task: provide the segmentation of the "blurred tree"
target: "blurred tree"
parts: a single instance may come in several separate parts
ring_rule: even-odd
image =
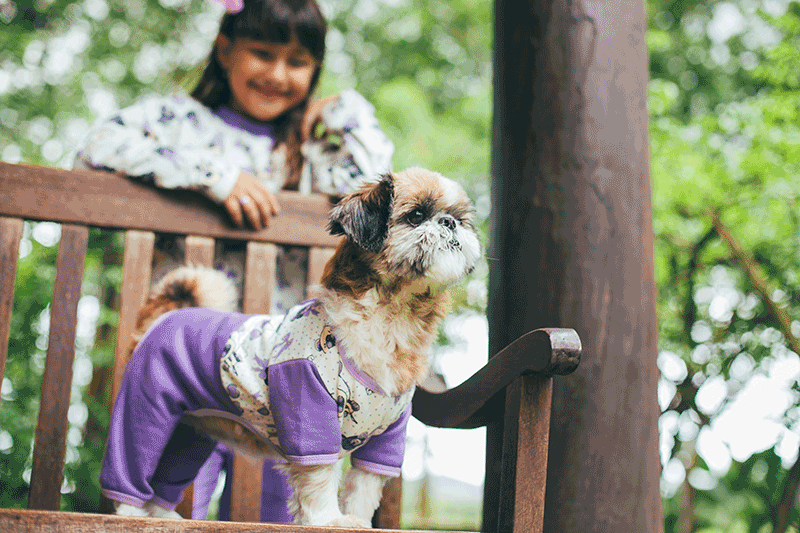
[[[650,114],[661,354],[660,359],[661,446],[667,531],[796,531],[797,519],[797,479],[798,433],[797,337],[800,332],[799,286],[800,232],[797,178],[800,150],[800,61],[800,5],[795,2],[736,2],[690,3],[650,2],[651,31],[647,37],[651,53]]]

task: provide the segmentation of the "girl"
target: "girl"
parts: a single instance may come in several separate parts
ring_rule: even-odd
[[[226,11],[202,77],[190,97],[180,96],[150,97],[96,124],[76,156],[75,167],[110,170],[165,188],[197,190],[223,206],[235,224],[261,229],[281,211],[273,192],[284,189],[340,195],[355,189],[363,182],[390,170],[393,145],[380,128],[371,105],[352,89],[319,101],[311,98],[320,76],[325,49],[326,22],[313,0],[225,0]],[[307,256],[302,249],[284,247],[279,254],[276,292],[270,313],[283,313],[303,299]],[[192,456],[204,458],[214,452],[195,483],[195,505],[192,518],[204,518],[219,466],[229,461],[229,455],[211,441]],[[264,464],[261,521],[290,521],[285,509],[288,486],[270,464]],[[235,243],[218,243],[214,267],[224,270],[242,291],[245,252]],[[183,263],[183,243],[164,235],[157,240],[153,280]],[[165,504],[176,503],[174,489],[182,480],[162,481]],[[230,511],[223,497],[219,516],[226,519]],[[312,134],[322,128],[322,137]],[[177,430],[172,439],[181,438]]]

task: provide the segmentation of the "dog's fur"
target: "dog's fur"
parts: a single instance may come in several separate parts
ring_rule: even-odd
[[[330,233],[345,236],[325,267],[319,299],[332,326],[346,342],[350,359],[388,394],[397,395],[423,379],[427,373],[427,354],[450,304],[446,289],[472,271],[480,254],[477,235],[472,224],[473,209],[461,186],[439,174],[418,167],[387,175],[342,199],[330,214]],[[371,517],[378,504],[385,477],[353,467],[346,476],[341,501],[337,499],[340,482],[336,465],[306,466],[288,464],[278,467],[284,470],[293,489],[288,508],[297,523],[349,527],[369,527]],[[201,306],[231,311],[236,298],[230,281],[208,269],[184,268],[176,270],[158,284],[139,315],[137,342],[151,323],[163,313],[180,307]],[[214,417],[185,417],[183,421],[234,447],[254,456],[274,456],[277,452],[270,443],[230,420]],[[139,509],[122,503],[117,510],[118,514],[176,515],[160,509]]]

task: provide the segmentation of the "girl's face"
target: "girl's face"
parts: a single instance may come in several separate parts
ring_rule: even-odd
[[[245,117],[264,122],[276,119],[305,99],[308,94],[312,78],[318,65],[310,52],[301,46],[294,36],[289,43],[283,44],[270,43],[244,38],[233,41],[220,34],[217,39],[218,60],[226,71],[231,91],[231,100],[228,105],[235,112]]]

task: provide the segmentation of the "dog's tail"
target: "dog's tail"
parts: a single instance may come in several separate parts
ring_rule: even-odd
[[[235,285],[224,273],[210,268],[191,266],[177,268],[170,272],[154,285],[144,305],[138,314],[133,340],[129,352],[133,350],[152,323],[160,316],[170,311],[188,307],[200,307],[222,311],[236,311],[238,297]]]

